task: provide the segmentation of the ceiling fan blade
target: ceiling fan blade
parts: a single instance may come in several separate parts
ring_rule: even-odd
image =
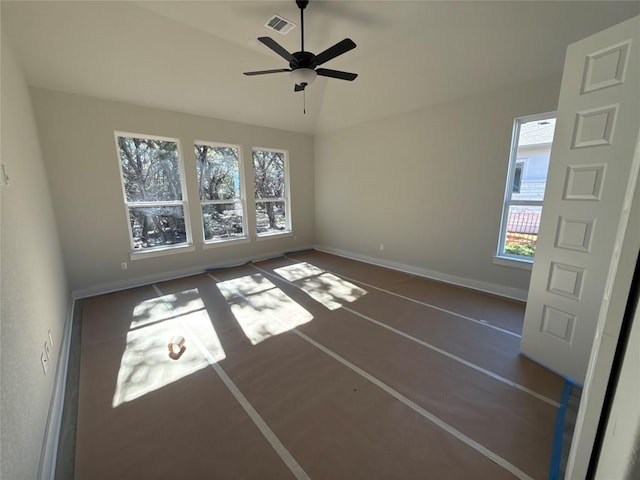
[[[328,77],[340,79],[350,81],[352,81],[357,78],[358,74],[347,72],[323,68],[319,68],[315,70],[318,75]]]
[[[306,86],[307,86],[307,83],[302,83],[300,84],[295,84],[294,88],[294,92],[297,92],[304,91]]]
[[[288,69],[271,69],[273,70],[254,71],[248,72],[244,72],[244,75],[250,76],[267,74],[285,72],[289,72],[292,70]]]
[[[283,47],[270,37],[258,37],[258,40],[283,58],[289,62],[295,61],[295,58]]]
[[[356,45],[351,39],[347,38],[338,43],[322,52],[315,57],[315,61],[318,66],[355,48]]]

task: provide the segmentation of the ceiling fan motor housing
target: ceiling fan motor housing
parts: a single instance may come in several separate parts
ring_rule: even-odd
[[[314,69],[317,65],[316,60],[315,62],[316,57],[313,53],[305,51],[300,51],[292,54],[292,59],[290,62],[290,69],[305,68]]]

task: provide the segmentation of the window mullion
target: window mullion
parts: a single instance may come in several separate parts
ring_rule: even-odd
[[[510,206],[541,206],[543,205],[543,201],[523,200],[510,200],[504,203],[507,207]]]
[[[209,205],[228,204],[239,203],[242,201],[241,198],[235,198],[227,199],[219,200],[221,199],[215,200],[201,200],[201,205]]]
[[[152,202],[126,202],[128,207],[136,208],[147,208],[167,206],[183,206],[187,203],[184,201],[154,201]]]
[[[256,202],[285,202],[288,200],[284,197],[268,197],[264,198],[256,198]]]

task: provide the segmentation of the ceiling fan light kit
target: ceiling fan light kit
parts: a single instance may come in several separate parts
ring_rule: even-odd
[[[308,85],[312,83],[317,77],[317,73],[315,70],[308,68],[298,68],[291,71],[290,76],[294,83],[298,85],[302,85],[303,84]]]
[[[317,55],[304,50],[304,10],[308,4],[308,0],[295,0],[300,12],[301,40],[301,50],[292,54],[270,37],[259,37],[257,40],[289,62],[289,68],[244,72],[248,76],[287,72],[290,72],[290,76],[294,82],[294,92],[304,91],[306,86],[312,83],[318,75],[333,78],[349,81],[353,81],[358,74],[323,68],[315,68],[326,62],[355,48],[356,44],[351,39],[347,38],[341,41]]]

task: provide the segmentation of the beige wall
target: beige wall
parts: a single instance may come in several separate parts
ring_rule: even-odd
[[[468,285],[518,296],[526,295],[530,271],[492,264],[492,258],[496,250],[514,117],[556,110],[560,78],[550,78],[461,99],[447,104],[317,136],[315,152],[316,204],[316,239],[318,244],[330,250],[343,252],[394,266],[410,266],[413,271],[431,274]],[[384,242],[384,252],[378,248]]]
[[[21,70],[2,30],[1,61],[1,160],[10,178],[10,187],[0,187],[1,221],[1,341],[0,345],[1,395],[0,416],[2,420],[0,479],[36,479],[37,474],[64,326],[67,313],[69,295],[52,206],[28,90]],[[54,340],[48,372],[45,377],[39,360],[50,329]]]
[[[315,237],[314,229],[313,136],[218,120],[39,89],[31,90],[52,193],[70,285],[73,290],[83,294],[121,288],[129,284],[140,283],[203,270],[208,267],[228,265],[233,262],[262,257],[313,245]],[[251,148],[255,146],[288,150],[290,166],[293,236],[259,241],[254,238],[250,243],[203,249],[195,166],[192,147],[194,140],[214,141],[242,145],[245,161],[249,167]],[[131,251],[113,131],[120,131],[177,138],[181,141],[195,251],[132,261],[128,258]],[[128,270],[121,270],[121,262],[129,262]],[[251,176],[247,176],[248,189],[251,193]],[[250,108],[239,104],[238,108]]]

